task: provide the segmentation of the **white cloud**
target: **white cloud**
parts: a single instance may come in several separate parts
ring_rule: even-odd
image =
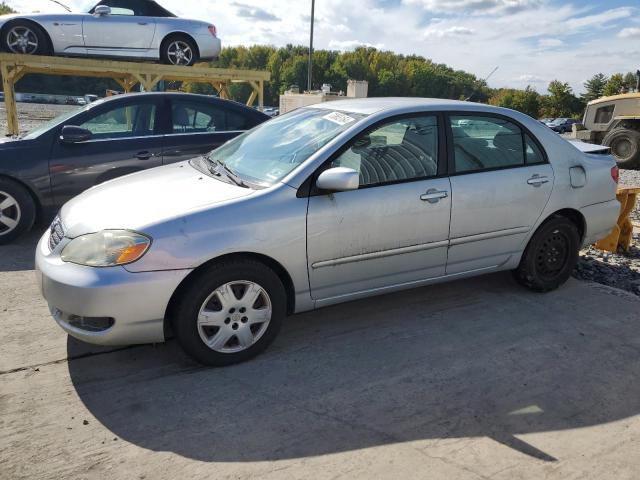
[[[536,84],[541,83],[546,83],[549,81],[548,80],[538,75],[530,74],[524,74],[517,77],[516,80],[519,82],[532,83]]]
[[[559,47],[564,45],[564,42],[562,40],[555,38],[541,38],[543,39],[539,39],[538,44],[541,48],[554,48]]]
[[[618,36],[619,38],[628,39],[640,39],[640,28],[630,27],[629,28],[625,28],[619,32]]]
[[[541,4],[541,0],[402,0],[405,5],[418,5],[429,11],[436,12],[451,13],[470,12],[473,14],[514,13],[533,8]]]
[[[423,35],[426,37],[430,37],[443,38],[447,37],[468,36],[473,34],[475,32],[471,29],[466,27],[458,26],[450,26],[452,27],[444,28],[432,27],[426,30]]]

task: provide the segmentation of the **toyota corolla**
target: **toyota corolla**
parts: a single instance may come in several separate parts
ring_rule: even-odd
[[[96,186],[67,203],[37,246],[36,262],[41,288],[56,322],[69,334],[87,342],[109,345],[161,342],[173,334],[186,352],[206,365],[224,365],[246,360],[263,350],[273,341],[286,315],[392,291],[508,269],[519,283],[539,293],[555,289],[568,279],[576,263],[580,247],[606,235],[615,224],[620,206],[615,197],[618,169],[604,147],[584,144],[582,151],[530,117],[514,111],[472,103],[445,100],[372,98],[337,101],[299,109],[254,128],[205,156],[137,173]]]

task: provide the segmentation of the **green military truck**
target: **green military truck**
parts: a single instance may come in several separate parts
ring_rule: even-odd
[[[610,147],[612,155],[616,158],[619,167],[627,169],[640,169],[640,92],[637,93],[629,93],[600,98],[588,103],[584,115],[582,125],[574,125],[572,135],[575,138],[586,142],[600,144]]]

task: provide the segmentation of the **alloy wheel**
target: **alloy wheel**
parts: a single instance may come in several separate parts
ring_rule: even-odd
[[[181,40],[175,40],[168,45],[167,52],[167,56],[171,64],[178,65],[188,65],[192,62],[193,58],[193,51],[191,47],[185,42]]]
[[[13,231],[19,224],[21,217],[21,209],[16,199],[6,192],[0,191],[0,236],[5,235]]]
[[[212,350],[222,353],[235,353],[245,350],[255,344],[267,330],[272,316],[272,307],[270,298],[266,290],[256,283],[249,281],[241,280],[227,283],[217,288],[204,302],[199,311],[197,322],[198,333],[202,341]]]
[[[12,53],[21,54],[35,54],[39,47],[38,38],[35,31],[25,26],[15,26],[8,31],[6,39],[8,48]]]

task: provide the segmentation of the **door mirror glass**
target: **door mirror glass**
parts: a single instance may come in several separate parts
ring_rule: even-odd
[[[95,7],[94,11],[94,15],[99,16],[106,16],[111,14],[111,9],[109,6],[105,5],[99,5]]]
[[[67,144],[71,144],[83,142],[92,139],[92,134],[90,130],[76,126],[68,125],[63,127],[62,132],[60,138],[61,142]]]
[[[343,191],[356,190],[359,186],[359,173],[351,168],[341,167],[335,167],[324,171],[319,176],[316,182],[316,185],[319,189],[338,192]]]

